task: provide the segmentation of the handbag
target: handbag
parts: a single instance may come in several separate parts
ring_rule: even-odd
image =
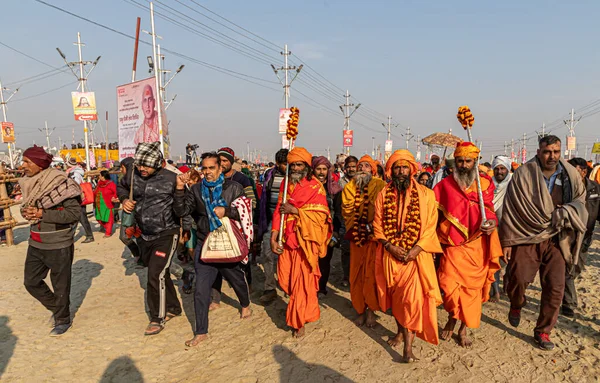
[[[240,227],[230,221],[228,217],[223,217],[221,220],[222,225],[217,229],[209,233],[202,247],[200,258],[203,262],[210,263],[233,263],[242,261],[248,256],[248,245],[245,236]]]
[[[127,212],[123,210],[123,213],[121,219],[121,225],[126,228],[135,226],[135,221],[133,212],[131,213],[127,213]],[[133,192],[134,176],[135,170],[133,166],[131,168],[131,180],[130,187],[129,200],[133,200]]]
[[[88,182],[83,182],[79,185],[82,191],[82,199],[81,206],[85,206],[93,203],[94,201],[94,194],[92,186],[92,184]]]

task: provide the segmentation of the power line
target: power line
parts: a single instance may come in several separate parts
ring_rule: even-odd
[[[9,86],[17,85],[21,86],[26,85],[34,82],[41,81],[54,76],[58,74],[64,73],[68,73],[66,70],[66,66],[63,66],[63,68],[50,70],[36,75],[32,76],[16,81],[11,82],[6,85]]]
[[[45,62],[27,54],[21,51],[2,42],[0,42],[0,46],[1,45],[18,53],[37,62],[54,69],[60,69],[57,67],[55,67]]]
[[[73,82],[70,82],[66,84],[56,88],[52,89],[36,94],[22,98],[16,99],[11,102],[18,102],[27,100],[33,98],[45,95],[46,94],[59,90],[77,83],[77,81]]]

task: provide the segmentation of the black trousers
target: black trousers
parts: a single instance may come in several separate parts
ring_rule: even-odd
[[[322,293],[327,294],[327,285],[330,274],[331,264],[331,260],[333,256],[334,251],[334,247],[328,247],[327,253],[325,257],[321,258],[318,260],[320,272],[321,272],[321,276],[319,280],[319,292]]]
[[[179,237],[179,233],[175,234],[162,236],[152,241],[145,241],[141,236],[138,240],[141,257],[144,263],[148,268],[147,286],[146,290],[147,302],[150,314],[150,320],[153,322],[162,323],[167,313],[171,313],[177,315],[181,314],[182,310],[180,302],[178,298],[176,290],[170,276],[169,266],[176,251]]]
[[[250,304],[248,286],[245,275],[241,263],[208,263],[202,262],[199,258],[199,251],[196,251],[195,261],[196,283],[194,297],[195,319],[195,335],[208,334],[208,319],[209,307],[211,300],[211,293],[214,283],[218,276],[223,277],[230,283],[234,290],[242,307],[248,307]]]
[[[222,285],[223,277],[219,272],[212,286],[211,301],[215,303],[220,303],[221,298]],[[252,285],[252,280],[251,265],[249,261],[247,264],[240,264],[241,269],[244,271],[245,276],[248,286]]]
[[[87,215],[87,206],[81,206],[81,211],[80,222],[82,225],[84,229],[86,237],[91,238],[93,238],[92,228]]]
[[[72,245],[66,248],[54,250],[42,250],[29,246],[27,252],[24,271],[24,284],[27,291],[50,311],[53,313],[56,326],[57,325],[70,323],[70,307],[71,271],[74,253],[74,246]],[[44,280],[48,274],[50,271],[50,278],[54,292],[52,292]]]

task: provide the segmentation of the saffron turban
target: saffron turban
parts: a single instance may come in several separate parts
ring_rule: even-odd
[[[34,163],[43,170],[48,168],[52,162],[53,156],[49,154],[41,147],[33,145],[35,146],[29,148],[23,152],[23,157],[26,157]]]
[[[500,165],[504,166],[507,170],[511,170],[511,159],[506,156],[499,155],[494,158],[492,164],[492,169],[494,169],[498,166]]]
[[[295,148],[291,150],[288,154],[287,158],[288,164],[291,164],[297,162],[304,162],[309,165],[307,166],[312,166],[312,156],[305,148],[299,147],[295,147]]]
[[[396,150],[390,157],[386,163],[386,174],[387,178],[392,178],[392,172],[393,166],[397,164],[401,166],[409,166],[411,171],[411,176],[414,176],[418,170],[418,166],[411,152],[405,149]]]
[[[369,164],[371,168],[372,175],[376,175],[377,173],[377,163],[368,155],[363,155],[365,156],[361,157],[357,165],[358,165],[361,163],[365,162]]]
[[[480,151],[478,147],[471,142],[461,142],[463,143],[458,143],[454,153],[454,158],[460,157],[464,157],[476,159],[479,157]]]

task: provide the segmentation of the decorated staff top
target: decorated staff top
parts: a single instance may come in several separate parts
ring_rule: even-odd
[[[464,129],[466,129],[473,126],[474,121],[474,117],[469,107],[465,105],[459,107],[458,110],[457,118],[458,120],[461,124]]]
[[[286,136],[288,140],[295,140],[298,134],[299,113],[299,109],[296,107],[292,107],[290,110],[291,113],[288,122],[287,120],[287,125]]]

